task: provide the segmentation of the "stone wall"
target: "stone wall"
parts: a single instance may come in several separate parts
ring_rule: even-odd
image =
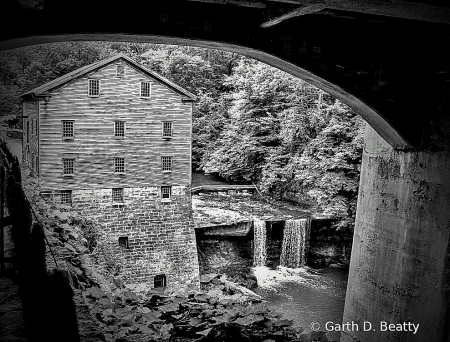
[[[78,211],[81,216],[93,220],[101,230],[100,245],[104,246],[104,257],[100,262],[104,272],[113,272],[126,283],[147,283],[150,287],[154,287],[154,276],[164,274],[166,278],[167,289],[179,289],[188,287],[199,288],[199,271],[197,251],[192,216],[190,196],[187,188],[180,186],[172,186],[172,199],[169,203],[161,201],[158,187],[124,188],[124,199],[123,204],[112,203],[112,189],[80,190],[73,190],[72,195],[72,208]],[[60,195],[56,192],[47,194],[48,198],[56,203],[60,203]],[[119,237],[128,237],[128,248],[119,246]]]
[[[235,276],[244,273],[249,273],[250,269],[253,265],[253,241],[248,237],[236,237],[204,236],[198,239],[198,245],[201,274],[212,273],[224,273],[230,276]]]
[[[315,267],[325,267],[331,264],[337,264],[343,266],[349,266],[352,244],[353,233],[352,229],[348,229],[338,228],[336,224],[339,220],[335,219],[314,219],[311,221],[310,240],[310,246],[308,256],[308,265]]]

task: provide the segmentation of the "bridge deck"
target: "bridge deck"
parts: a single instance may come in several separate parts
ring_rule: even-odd
[[[211,184],[207,185],[204,185],[196,186],[191,189],[192,193],[197,193],[201,191],[219,191],[238,190],[248,190],[252,191],[256,190],[255,186],[253,185],[236,185],[230,184],[226,185],[216,184]]]

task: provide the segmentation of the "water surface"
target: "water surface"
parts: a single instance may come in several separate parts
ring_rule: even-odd
[[[259,288],[254,291],[261,295],[268,301],[270,309],[283,314],[283,318],[290,319],[294,321],[293,327],[302,327],[305,332],[311,332],[310,328],[311,322],[319,322],[322,331],[326,331],[325,327],[325,323],[329,321],[340,324],[342,320],[347,282],[348,274],[347,270],[332,268],[328,268],[320,270],[313,270],[306,267],[292,269],[280,267],[276,270],[271,270],[266,267],[255,267],[253,270],[258,279]],[[327,336],[330,340],[338,341],[340,336],[340,332],[327,332]]]

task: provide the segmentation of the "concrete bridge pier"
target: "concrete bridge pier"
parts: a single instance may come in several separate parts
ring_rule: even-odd
[[[406,152],[396,151],[367,124],[366,131],[356,221],[343,323],[355,322],[360,329],[342,332],[341,342],[357,341],[372,342],[408,341],[433,342],[450,341],[450,155],[450,151],[438,152]],[[408,323],[420,324],[417,331],[396,331],[402,323],[402,330],[414,330]],[[372,323],[371,331],[364,331],[364,321]],[[383,322],[397,325],[391,327],[392,332]]]

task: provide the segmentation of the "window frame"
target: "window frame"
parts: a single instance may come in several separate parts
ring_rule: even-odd
[[[62,160],[63,168],[62,173],[63,171],[63,177],[74,177],[74,170],[75,158],[69,157],[63,157]],[[66,167],[65,162],[69,162],[70,160],[72,163],[71,167],[69,166],[70,167]],[[66,169],[66,168],[69,169],[71,168],[72,169],[72,173],[65,173]]]
[[[99,97],[100,95],[100,83],[101,85],[100,79],[98,79],[88,78],[88,97]],[[91,81],[94,82],[98,82],[98,86],[97,88],[98,94],[91,94]]]
[[[74,134],[75,120],[61,120],[62,140],[74,140]],[[66,123],[71,123],[71,130],[72,135],[68,135],[66,137],[64,131],[65,129],[65,124],[68,124]]]
[[[162,121],[162,130],[161,137],[164,139],[172,139],[173,137],[173,121]],[[164,125],[166,124],[170,124],[170,137],[169,135],[165,135],[165,130]]]
[[[120,78],[125,77],[125,64],[123,63],[117,63],[116,66],[116,76]],[[118,70],[119,72],[119,67],[122,67],[123,69],[123,74],[121,75],[119,75]]]
[[[118,174],[121,175],[126,173],[125,161],[125,157],[117,156],[118,157],[114,157],[114,174]],[[116,171],[118,166],[117,162],[119,158],[123,160],[123,171]]]
[[[114,204],[123,204],[124,202],[124,188],[112,188],[111,195],[113,205]],[[119,190],[120,194],[120,200],[116,200],[119,199],[116,197],[115,199],[115,191],[116,191]],[[117,197],[117,194],[116,195]]]
[[[154,288],[166,288],[167,286],[167,278],[165,274],[158,274],[153,277],[153,284]],[[157,286],[157,284],[162,284],[161,286]]]
[[[61,201],[60,201],[62,205],[67,205],[68,203],[71,207],[73,202],[72,199],[72,190],[62,190],[61,189],[60,194]],[[64,203],[63,198],[67,198],[67,194],[69,199],[69,201]]]
[[[130,248],[129,245],[129,240],[128,236],[119,236],[118,238],[118,242],[119,246],[125,249],[129,249]],[[123,242],[125,243],[120,243]]]
[[[163,173],[171,173],[173,170],[173,156],[169,156],[165,155],[167,156],[161,156],[161,169]],[[170,165],[170,169],[165,169],[165,163],[167,166],[167,160],[169,160]]]
[[[164,186],[160,186],[160,193],[161,201],[165,202],[169,202],[172,201],[172,186],[170,185],[162,185]],[[163,190],[168,189],[169,191],[168,193],[169,197],[164,197],[165,191]]]
[[[126,126],[126,121],[124,120],[115,120],[114,123],[114,138],[117,139],[123,139],[125,138]],[[117,128],[116,126],[118,123],[122,123],[123,125],[123,136],[119,136],[115,134],[117,134]]]
[[[152,88],[152,83],[149,81],[141,81],[140,84],[140,98],[148,99],[151,98]],[[148,88],[149,95],[147,96],[143,96],[143,85],[144,83],[149,85],[149,90]]]

